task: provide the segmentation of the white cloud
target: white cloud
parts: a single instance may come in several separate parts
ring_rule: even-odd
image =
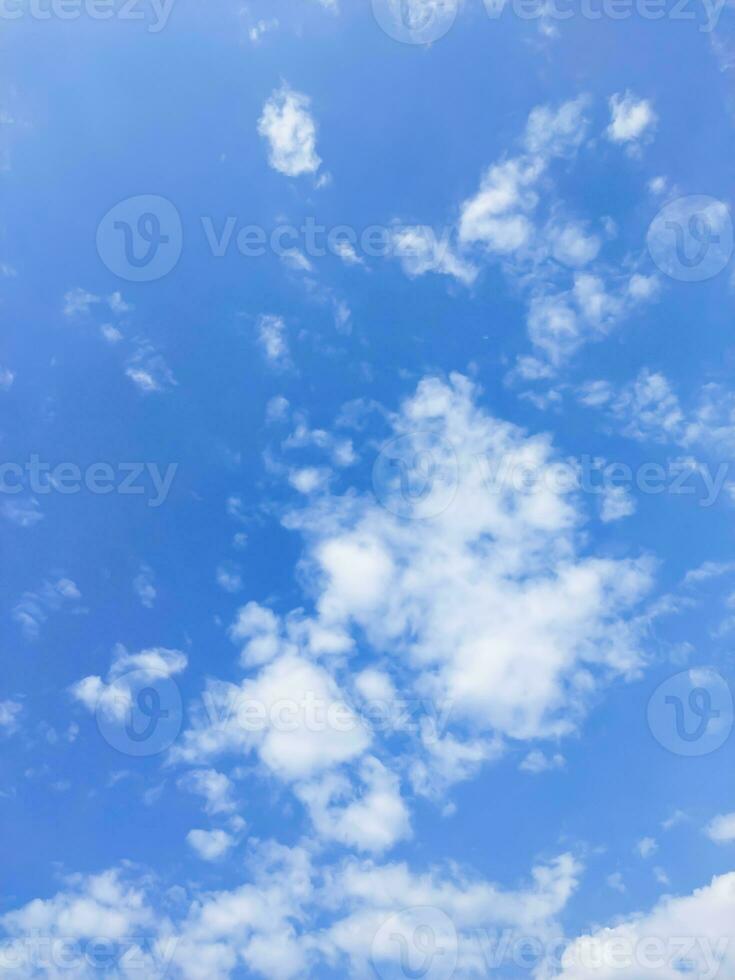
[[[735,842],[735,813],[730,813],[715,817],[706,828],[706,834],[712,841],[718,844],[726,844]]]
[[[100,327],[100,331],[104,339],[111,344],[117,344],[123,339],[123,335],[121,331],[111,324],[104,324]]]
[[[462,205],[459,227],[459,241],[466,244],[482,243],[489,251],[503,254],[516,251],[529,244],[534,232],[534,227],[527,213],[533,211],[537,202],[537,195],[534,189],[543,171],[543,162],[537,159],[516,159],[490,167],[484,176],[478,193]]]
[[[366,668],[355,677],[355,688],[366,701],[389,703],[397,699],[398,695],[389,674],[372,668]]]
[[[735,451],[735,393],[719,384],[710,383],[701,388],[690,407],[684,408],[668,379],[662,374],[644,367],[632,382],[622,386],[616,395],[610,385],[603,381],[588,382],[578,390],[578,398],[590,407],[603,408],[618,423],[623,434],[636,440],[675,444],[686,449],[704,449],[721,454],[729,454]]]
[[[648,837],[644,837],[635,844],[635,849],[641,858],[647,859],[653,855],[658,849],[658,845],[655,839]]]
[[[333,883],[334,901],[351,911],[331,926],[328,935],[332,945],[349,958],[352,968],[347,975],[366,976],[370,962],[380,975],[400,975],[395,936],[411,924],[398,914],[416,907],[439,909],[451,932],[438,938],[440,947],[458,945],[458,977],[483,976],[488,971],[482,948],[475,938],[478,934],[490,935],[507,928],[519,934],[549,941],[560,930],[554,921],[576,889],[581,868],[571,855],[565,854],[533,869],[531,884],[516,890],[506,890],[484,880],[465,875],[456,867],[444,874],[439,870],[417,875],[404,864],[375,865],[369,862],[348,861]]]
[[[626,893],[626,888],[623,880],[623,876],[621,872],[616,872],[609,875],[606,880],[609,887],[622,894]]]
[[[241,662],[245,665],[256,665],[268,662],[274,658],[281,648],[281,636],[279,620],[271,610],[255,602],[250,602],[238,611],[237,618],[228,631],[231,640],[236,643],[242,643]]]
[[[314,448],[328,455],[332,463],[340,468],[350,466],[357,462],[357,456],[351,439],[340,435],[336,435],[324,429],[310,427],[306,416],[302,413],[294,413],[295,428],[282,443],[283,450],[291,450],[309,448]]]
[[[154,584],[154,577],[152,569],[145,564],[142,564],[139,572],[133,581],[133,588],[142,605],[147,608],[152,608],[155,602],[157,595],[157,591]]]
[[[304,467],[299,469],[293,470],[289,474],[289,483],[297,490],[304,495],[308,495],[325,488],[329,481],[330,471],[326,469],[317,467]]]
[[[177,384],[172,372],[161,355],[157,353],[148,342],[143,342],[129,359],[125,371],[126,376],[132,381],[139,390],[146,394],[161,392]]]
[[[301,250],[295,248],[283,251],[280,255],[281,261],[290,268],[295,271],[302,272],[313,272],[313,266],[310,260]]]
[[[121,871],[109,870],[97,875],[86,876],[74,875],[67,878],[69,888],[48,899],[35,899],[19,909],[0,916],[0,925],[11,937],[40,936],[45,938],[60,937],[68,941],[103,936],[110,940],[123,939],[151,927],[155,920],[142,890],[125,881]]]
[[[211,768],[205,769],[191,770],[180,777],[177,784],[180,788],[198,795],[204,799],[205,812],[210,815],[231,813],[236,807],[232,798],[233,784],[230,778],[225,774]]]
[[[352,266],[365,264],[364,259],[358,255],[353,245],[347,239],[339,239],[336,243],[334,248],[336,253],[346,265]]]
[[[20,702],[8,699],[0,702],[0,734],[9,735],[17,731],[18,727],[18,720],[23,708]]]
[[[36,498],[31,497],[27,499],[20,499],[4,500],[0,506],[0,512],[5,519],[18,526],[24,528],[28,528],[33,526],[37,523],[42,520],[44,516]]]
[[[535,230],[531,214],[538,204],[538,186],[551,158],[568,156],[576,152],[587,132],[588,121],[584,113],[589,102],[585,96],[561,105],[556,111],[546,106],[537,107],[530,113],[524,139],[526,154],[491,166],[484,175],[479,192],[462,205],[459,224],[459,240],[465,244],[480,243],[491,252],[502,254],[514,253],[531,245]]]
[[[326,970],[345,976],[368,976],[372,962],[383,976],[401,969],[396,933],[405,935],[413,923],[403,915],[406,908],[434,908],[439,918],[440,944],[445,938],[458,947],[458,976],[478,976],[485,971],[484,950],[474,937],[492,935],[503,929],[549,942],[561,933],[558,919],[578,885],[582,867],[567,853],[534,867],[529,881],[516,888],[503,888],[455,865],[418,872],[401,863],[381,864],[371,860],[350,859],[316,869],[308,849],[257,842],[246,859],[247,881],[226,891],[205,891],[191,882],[166,891],[154,877],[127,867],[92,876],[73,875],[66,880],[64,889],[49,899],[36,899],[19,909],[0,916],[0,928],[22,968],[33,963],[34,937],[85,941],[101,935],[113,940],[137,935],[142,948],[134,950],[137,973],[150,977],[167,975],[185,980],[223,980],[244,971],[279,980],[321,975]],[[188,843],[210,861],[229,850],[230,835],[192,831]],[[96,972],[81,960],[75,975],[89,978]],[[59,980],[65,969],[49,975]]]
[[[384,489],[404,508],[399,519],[371,497],[329,498],[290,518],[288,525],[302,529],[309,541],[311,575],[318,585],[317,606],[320,622],[332,629],[358,628],[377,654],[395,657],[413,668],[415,689],[425,696],[440,695],[452,702],[452,722],[469,722],[482,730],[524,739],[561,734],[574,728],[587,697],[608,672],[632,673],[642,664],[634,628],[625,624],[624,616],[649,585],[647,562],[587,558],[577,553],[575,528],[581,518],[573,498],[552,490],[553,481],[539,479],[537,491],[526,495],[507,484],[495,489],[487,481],[500,465],[531,468],[539,475],[555,465],[549,439],[526,437],[520,430],[487,415],[475,404],[479,394],[468,380],[455,374],[449,383],[426,378],[393,421],[395,435],[406,438],[405,460],[418,451],[415,432],[432,431],[435,472],[452,474],[458,458],[460,479],[445,503],[439,476],[433,489],[444,507],[428,522],[411,520],[412,510],[431,503],[432,497],[400,500],[399,470],[387,477],[395,482]]]
[[[529,153],[546,157],[568,157],[576,152],[586,138],[589,126],[589,120],[586,114],[590,101],[587,96],[582,95],[576,99],[565,102],[555,110],[548,106],[537,107],[530,112],[524,139],[525,147]]]
[[[316,127],[309,110],[311,102],[306,95],[294,91],[285,84],[279,89],[274,91],[266,103],[258,125],[258,132],[269,142],[269,162],[272,167],[285,175],[293,177],[308,173],[316,173],[321,162],[316,150]]]
[[[209,830],[193,829],[187,835],[187,841],[203,860],[216,861],[225,855],[235,844],[234,838],[224,830],[218,829]]]
[[[0,390],[8,390],[12,387],[15,377],[14,372],[7,368],[5,368],[0,365]]]
[[[612,96],[609,101],[611,116],[611,122],[607,130],[607,136],[612,142],[626,144],[634,144],[639,141],[651,138],[656,126],[657,118],[650,102],[645,99],[640,99],[627,90],[624,94],[617,93]]]
[[[410,820],[408,808],[401,797],[399,778],[373,757],[367,757],[360,767],[359,777],[364,789],[362,795],[357,795],[347,779],[339,775],[328,774],[320,782],[301,785],[295,790],[308,809],[316,831],[323,838],[371,852],[381,852],[410,835]]]
[[[600,503],[600,516],[603,523],[610,523],[632,515],[636,510],[636,503],[629,488],[624,486],[616,486],[604,485]]]
[[[468,286],[474,282],[478,274],[478,269],[453,251],[449,242],[450,233],[446,230],[440,238],[431,227],[425,226],[403,226],[392,232],[391,241],[394,254],[401,262],[404,271],[411,279],[430,272],[441,273],[451,276]]]
[[[564,768],[566,760],[560,753],[556,753],[552,756],[548,756],[539,750],[533,750],[524,758],[519,767],[521,771],[536,775],[545,772]]]
[[[38,590],[25,592],[12,608],[12,618],[20,627],[27,639],[36,640],[40,634],[41,628],[51,614],[66,609],[78,609],[77,602],[82,597],[79,589],[72,580],[64,578],[53,581],[45,581]]]
[[[352,492],[338,496],[322,487],[283,519],[286,526],[303,534],[307,549],[299,570],[313,602],[313,613],[297,608],[282,617],[254,601],[243,605],[229,631],[249,675],[238,684],[210,680],[190,726],[172,750],[173,761],[200,765],[228,753],[245,758],[255,754],[266,771],[288,784],[308,806],[318,832],[329,839],[377,850],[406,835],[410,822],[397,779],[381,756],[382,735],[359,716],[365,702],[400,688],[401,696],[427,705],[421,718],[399,731],[406,740],[401,778],[418,794],[439,799],[450,782],[472,776],[484,762],[501,754],[504,739],[560,738],[577,730],[590,702],[615,677],[636,677],[645,662],[639,648],[644,627],[636,618],[636,607],[652,583],[649,560],[601,558],[585,553],[582,502],[551,477],[559,461],[548,436],[533,436],[484,412],[478,389],[466,378],[453,374],[448,382],[429,376],[389,419],[402,460],[410,461],[430,449],[433,469],[428,493],[403,496],[400,465],[376,470],[377,496]],[[495,480],[501,467],[508,473],[531,470],[538,478],[531,492],[511,479]],[[294,442],[311,444],[316,431],[305,425]],[[359,649],[361,660],[356,675],[350,657]],[[432,520],[416,520],[428,508]]]
[[[663,176],[658,176],[651,179],[648,185],[650,192],[654,195],[659,195],[664,193],[668,184],[667,178]]]
[[[263,315],[259,317],[256,325],[258,341],[265,357],[274,367],[285,368],[289,366],[291,362],[286,332],[286,324],[282,317],[274,315]]]
[[[147,678],[170,678],[186,669],[189,659],[180,651],[158,647],[145,649],[137,653],[130,653],[119,643],[114,650],[106,682],[98,675],[87,676],[71,685],[69,692],[74,699],[82,704],[92,713],[101,709],[111,719],[121,720],[125,717],[133,701],[131,684],[134,679],[137,686]],[[128,675],[134,675],[132,679],[128,680]]]
[[[735,916],[735,874],[727,874],[713,879],[711,884],[683,897],[666,896],[648,913],[643,913],[581,937],[567,948],[560,971],[550,971],[546,976],[562,980],[589,980],[593,975],[596,980],[641,980],[645,977],[654,977],[658,980],[681,980],[682,976],[694,976],[707,980],[735,975],[735,946],[732,942],[732,923]]]
[[[270,424],[277,422],[283,421],[287,419],[290,407],[289,401],[283,396],[275,396],[268,401],[266,408],[266,422]]]
[[[242,577],[239,570],[236,566],[230,564],[228,565],[221,565],[217,568],[216,575],[216,581],[220,588],[229,593],[233,594],[241,590],[243,586]]]
[[[549,235],[552,254],[556,260],[570,267],[581,267],[588,264],[596,258],[602,245],[601,239],[597,235],[589,234],[581,222],[571,222],[551,228]]]
[[[96,295],[80,287],[76,287],[64,294],[63,314],[70,318],[89,315],[92,307],[101,304],[106,304],[112,313],[116,315],[121,315],[133,309],[123,298],[121,293],[117,291],[105,298]]]
[[[64,297],[63,314],[68,317],[72,317],[81,315],[84,316],[89,314],[92,305],[102,302],[99,297],[79,287],[77,287],[65,293]]]
[[[543,105],[531,111],[522,143],[525,152],[493,164],[485,171],[479,191],[461,205],[458,227],[459,257],[464,264],[481,256],[498,262],[528,302],[527,329],[538,354],[556,368],[586,342],[601,339],[640,304],[654,299],[660,289],[657,278],[623,270],[633,264],[627,260],[619,272],[598,261],[604,240],[615,238],[615,224],[607,217],[600,221],[605,236],[590,230],[586,221],[565,216],[566,209],[551,186],[550,171],[553,160],[574,157],[586,138],[589,124],[587,117],[588,99],[582,96],[555,109]],[[509,380],[528,380],[519,369],[510,373]]]
[[[269,20],[260,19],[248,29],[248,37],[253,44],[259,43],[263,36],[270,31],[277,30],[279,26],[279,22],[277,18],[273,18]]]
[[[182,761],[199,762],[225,752],[257,753],[267,769],[285,781],[308,779],[339,764],[360,756],[370,743],[370,736],[361,720],[355,715],[330,674],[323,668],[288,651],[266,665],[254,678],[245,680],[240,686],[211,682],[206,693],[207,709],[172,749],[174,757]]]
[[[132,310],[133,308],[130,304],[125,301],[122,295],[119,291],[114,291],[107,299],[107,304],[112,312],[117,315],[121,315]]]

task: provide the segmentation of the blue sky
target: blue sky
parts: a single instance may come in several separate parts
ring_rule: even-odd
[[[0,976],[380,977],[670,980],[735,976],[735,828],[733,710],[735,435],[732,182],[735,10],[730,3],[483,4],[482,0],[251,0],[247,3],[5,2],[0,11],[0,303],[0,503],[3,663],[0,697]]]

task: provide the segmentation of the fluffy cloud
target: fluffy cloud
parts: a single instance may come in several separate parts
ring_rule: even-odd
[[[610,523],[632,515],[636,509],[636,502],[632,496],[629,488],[622,486],[608,486],[603,488],[600,506],[600,516],[603,523]]]
[[[3,928],[10,932],[19,933],[36,929],[49,934],[59,934],[70,938],[100,936],[118,938],[129,935],[132,927],[149,925],[153,921],[150,911],[144,904],[142,891],[124,882],[120,873],[113,870],[91,877],[73,876],[68,879],[71,888],[47,900],[36,900],[16,911],[7,913],[0,918]]]
[[[726,814],[718,816],[712,820],[706,829],[707,836],[714,842],[720,844],[726,844],[735,842],[735,813]]]
[[[308,808],[317,833],[323,838],[336,841],[366,851],[381,852],[410,835],[410,819],[407,807],[401,797],[398,778],[373,757],[368,757],[360,768],[360,779],[364,787],[363,795],[357,796],[345,777],[329,774],[321,782],[303,785],[297,788],[297,795]]]
[[[178,780],[178,787],[201,796],[204,800],[204,808],[206,813],[210,815],[231,813],[235,809],[235,805],[232,799],[233,785],[228,776],[213,769],[201,769],[188,772]]]
[[[157,647],[143,650],[137,653],[130,653],[121,644],[114,649],[106,683],[97,675],[86,676],[71,686],[70,693],[75,700],[82,704],[91,712],[100,710],[113,719],[122,720],[127,714],[133,702],[133,680],[136,687],[148,679],[169,678],[185,670],[188,662],[186,655],[179,651]]]
[[[316,126],[309,111],[310,99],[284,85],[274,92],[265,104],[258,126],[258,132],[268,141],[270,166],[289,177],[318,172],[321,161],[316,151]]]
[[[531,215],[538,203],[538,185],[551,159],[572,155],[586,136],[588,125],[586,114],[588,99],[581,97],[563,104],[556,110],[545,106],[536,108],[530,113],[523,142],[525,154],[492,166],[486,171],[477,194],[462,204],[459,226],[459,240],[465,243],[481,243],[491,252],[503,254],[516,252],[530,244],[535,231]]]
[[[587,697],[606,673],[632,673],[642,664],[634,628],[624,623],[624,614],[643,595],[650,581],[645,561],[599,559],[580,555],[576,527],[582,519],[574,499],[553,487],[554,455],[548,438],[529,438],[520,430],[487,415],[475,404],[479,393],[468,380],[455,374],[450,383],[426,378],[393,421],[395,435],[402,440],[396,466],[387,469],[381,490],[384,506],[371,497],[325,501],[289,520],[307,536],[319,620],[331,629],[357,628],[377,653],[394,657],[413,669],[415,689],[424,696],[444,694],[452,704],[452,720],[465,720],[487,731],[522,739],[562,734],[573,727]],[[414,497],[402,490],[401,464],[425,449],[416,433],[433,435],[433,485]],[[538,481],[533,493],[518,492],[510,481],[491,485],[501,466],[509,473],[531,469]],[[410,520],[428,513],[432,520]],[[397,501],[400,518],[390,511]]]
[[[307,545],[302,567],[314,612],[296,609],[284,617],[253,601],[243,605],[229,631],[248,676],[238,684],[210,680],[192,725],[172,751],[172,761],[199,765],[218,757],[256,756],[267,772],[290,785],[306,807],[319,837],[370,851],[383,851],[410,833],[409,814],[400,783],[421,795],[438,798],[448,784],[470,776],[502,751],[504,741],[558,738],[576,730],[594,693],[616,676],[635,677],[644,663],[635,608],[651,584],[649,560],[599,558],[584,553],[580,501],[553,479],[559,460],[548,437],[531,435],[482,411],[479,390],[463,376],[453,375],[449,382],[427,377],[391,418],[394,438],[378,461],[375,477],[376,496],[351,493],[338,497],[324,486],[283,519],[288,527],[301,532]],[[371,713],[377,701],[395,709],[397,692],[421,709],[419,714],[378,728]],[[401,778],[388,761],[382,735],[386,730],[403,740]],[[350,668],[351,656],[370,659],[356,675]],[[413,459],[423,460],[424,470],[410,471]]]
[[[317,867],[312,853],[303,846],[285,847],[272,841],[255,844],[246,860],[246,881],[229,890],[208,892],[187,882],[175,903],[152,877],[126,866],[91,876],[71,875],[56,896],[35,900],[0,917],[3,956],[31,977],[34,953],[42,954],[33,937],[64,940],[68,954],[78,957],[74,976],[93,977],[98,971],[83,958],[95,948],[90,940],[105,936],[109,949],[130,957],[129,971],[120,962],[120,975],[170,976],[178,980],[224,980],[243,971],[278,980],[320,975],[322,968],[359,978],[374,970],[389,976],[400,967],[401,935],[410,945],[413,931],[427,915],[441,946],[455,955],[457,977],[481,976],[505,964],[503,948],[491,938],[499,934],[536,939],[539,950],[552,949],[554,954],[538,962],[533,974],[539,980],[643,980],[677,980],[686,972],[708,980],[732,974],[735,962],[730,928],[735,907],[735,874],[725,874],[688,896],[663,898],[654,909],[568,942],[563,939],[559,920],[579,884],[583,868],[570,853],[535,865],[528,881],[515,888],[502,887],[455,865],[416,872],[405,863],[350,859]],[[59,978],[70,972],[68,966],[45,969],[44,976]],[[610,879],[611,887],[623,887],[618,874]]]
[[[189,832],[186,839],[189,844],[203,860],[216,861],[222,857],[234,846],[235,840],[230,834],[221,829],[206,830],[194,829]]]
[[[580,938],[565,951],[561,970],[544,972],[539,980],[555,977],[559,980],[640,980],[645,977],[657,980],[679,980],[684,975],[696,976],[706,980],[733,975],[735,971],[735,947],[732,942],[732,924],[735,913],[735,873],[714,878],[711,884],[685,897],[665,897],[650,913],[638,915],[613,927],[596,931]]]
[[[370,736],[361,720],[357,717],[327,670],[292,652],[284,652],[261,670],[254,678],[243,681],[240,686],[211,682],[206,693],[207,711],[201,714],[194,727],[185,732],[182,740],[173,750],[174,759],[195,762],[228,752],[250,753],[255,750],[266,768],[285,781],[305,779],[360,756],[369,745]]]
[[[517,890],[507,890],[458,871],[415,874],[404,864],[376,865],[370,862],[347,861],[333,882],[334,900],[351,911],[331,926],[327,935],[335,948],[348,958],[352,968],[347,975],[364,976],[371,962],[380,974],[392,975],[398,965],[400,946],[395,936],[404,934],[409,943],[415,924],[404,916],[407,909],[439,910],[432,922],[444,931],[442,945],[449,949],[457,946],[458,977],[485,976],[488,969],[483,950],[472,934],[484,929],[486,935],[500,929],[514,930],[520,935],[533,936],[541,941],[550,940],[558,930],[555,920],[577,887],[581,867],[571,855],[564,854],[534,868],[530,884]]]
[[[611,116],[611,121],[607,131],[608,138],[613,142],[631,145],[651,137],[657,122],[657,117],[649,101],[644,99],[640,99],[627,90],[624,94],[614,94],[609,101]]]

